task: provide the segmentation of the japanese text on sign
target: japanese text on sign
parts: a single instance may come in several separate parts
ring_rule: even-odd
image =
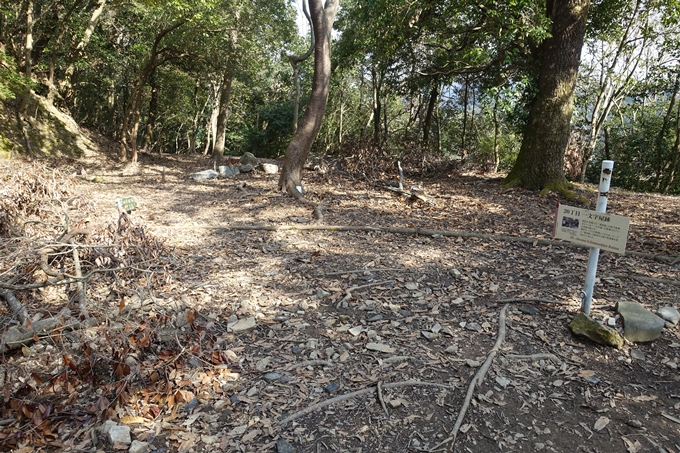
[[[556,213],[553,234],[554,238],[563,240],[617,253],[624,254],[629,230],[630,219],[626,217],[562,205],[559,205]]]

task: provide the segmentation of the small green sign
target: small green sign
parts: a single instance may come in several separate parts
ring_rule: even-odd
[[[130,212],[137,209],[138,205],[137,200],[133,197],[126,197],[120,198],[115,200],[114,203],[115,207],[120,211]]]

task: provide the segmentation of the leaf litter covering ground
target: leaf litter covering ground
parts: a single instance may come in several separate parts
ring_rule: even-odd
[[[43,213],[26,210],[24,234],[34,233],[34,241],[55,242],[60,231],[38,225],[68,215],[72,226],[85,221],[94,231],[80,243],[112,247],[110,257],[127,269],[92,275],[86,286],[86,314],[97,321],[71,330],[63,326],[25,347],[5,354],[0,365],[3,387],[0,447],[20,451],[111,451],[128,449],[126,444],[110,444],[96,428],[107,419],[131,427],[134,440],[150,443],[149,451],[286,451],[283,440],[301,452],[427,451],[449,438],[471,380],[495,343],[504,299],[550,299],[564,304],[518,301],[508,307],[506,337],[481,386],[475,392],[454,444],[454,451],[643,452],[680,452],[680,334],[677,327],[665,329],[659,341],[613,350],[573,337],[566,326],[579,307],[588,250],[540,241],[550,237],[557,196],[502,190],[498,180],[470,174],[452,174],[416,181],[437,204],[409,203],[362,178],[335,171],[330,174],[306,173],[308,194],[327,205],[325,224],[451,230],[537,239],[531,243],[474,238],[390,234],[378,231],[232,230],[234,225],[309,226],[310,211],[276,190],[276,176],[252,173],[225,180],[193,181],[187,175],[208,165],[202,158],[142,156],[142,165],[123,167],[111,162],[63,163],[51,174],[67,191]],[[653,310],[666,305],[680,306],[679,266],[659,259],[602,253],[591,316],[602,321],[615,316],[613,307],[618,300],[638,301]],[[675,256],[680,254],[680,199],[612,190],[609,212],[632,217],[629,250]],[[31,318],[53,316],[66,307],[80,320],[72,289],[55,286],[35,291],[15,291]],[[8,281],[8,271],[28,273],[31,255],[17,268],[12,239],[3,239],[2,282]],[[121,231],[113,199],[133,194],[141,204]],[[102,247],[83,265],[104,266]],[[3,307],[2,330],[17,324],[11,313]],[[342,401],[342,395],[363,390],[362,395]],[[18,173],[17,164],[12,163],[2,174]],[[580,193],[594,201],[596,192],[583,189]]]

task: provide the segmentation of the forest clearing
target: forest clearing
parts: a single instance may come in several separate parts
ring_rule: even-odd
[[[363,451],[489,451],[680,452],[680,329],[668,326],[656,341],[614,349],[573,336],[567,326],[579,308],[588,250],[550,239],[557,195],[542,196],[520,189],[502,190],[498,178],[455,171],[418,179],[406,169],[406,184],[418,185],[433,202],[411,201],[382,187],[378,180],[340,170],[308,171],[308,196],[326,204],[325,225],[348,226],[316,230],[309,209],[276,188],[277,176],[259,171],[198,182],[189,177],[211,162],[202,156],[141,155],[140,163],[124,165],[100,155],[58,164],[2,162],[2,176],[11,192],[22,193],[21,234],[2,238],[2,282],[17,286],[15,295],[33,326],[54,316],[58,323],[4,354],[0,367],[4,391],[0,440],[3,449],[17,451]],[[676,197],[611,190],[609,211],[632,218],[628,250],[643,255],[602,253],[591,317],[622,325],[613,308],[618,301],[636,301],[653,311],[662,306],[679,306],[680,200]],[[75,276],[73,252],[79,250],[82,300],[76,283],[20,290],[51,277],[41,272],[40,253],[49,253],[49,269]],[[117,198],[135,196],[139,207],[122,220],[113,203]],[[105,422],[130,434],[113,442],[100,430]],[[3,305],[2,332],[18,324],[18,316]],[[453,443],[451,434],[470,387],[473,393]],[[489,370],[479,387],[469,385],[490,356]],[[595,187],[583,186],[578,192],[594,203]],[[397,171],[380,179],[398,181]],[[448,237],[428,231],[461,232]]]

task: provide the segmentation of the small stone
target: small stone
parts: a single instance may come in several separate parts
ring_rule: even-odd
[[[142,442],[135,440],[131,442],[131,445],[129,451],[129,453],[145,453],[149,450],[150,444],[146,442]]]
[[[430,341],[432,341],[438,338],[439,338],[439,334],[431,332],[432,331],[421,331],[421,333],[424,337]]]
[[[339,385],[334,383],[330,383],[332,384],[328,384],[324,389],[327,393],[331,394],[337,391],[339,387]]]
[[[669,361],[664,364],[669,368],[673,370],[677,370],[678,368],[678,364],[674,361]]]
[[[328,357],[332,357],[335,353],[335,349],[332,347],[327,347],[324,352],[327,358]]]
[[[445,349],[445,353],[446,352],[450,354],[457,354],[458,352],[458,346],[456,345],[451,345]]]
[[[128,445],[131,444],[131,436],[129,427],[125,426],[116,425],[111,427],[108,432],[109,441],[112,443],[117,442]]]
[[[431,331],[434,333],[438,333],[442,330],[442,326],[438,323],[431,328]]]
[[[409,282],[405,284],[406,289],[411,290],[413,291],[418,289],[418,285],[417,283]]]
[[[235,406],[239,403],[241,402],[237,394],[233,394],[230,398],[231,403]]]
[[[349,329],[348,332],[354,336],[357,336],[362,332],[363,328],[362,326],[356,326]]]
[[[345,351],[340,355],[338,360],[341,362],[345,362],[349,357],[349,353],[346,351]]]
[[[478,332],[481,330],[481,326],[477,323],[473,322],[469,322],[471,323],[466,323],[465,328],[466,329],[472,331]]]
[[[283,315],[278,315],[274,317],[274,321],[279,322],[285,322],[289,320],[289,319],[287,316]]]
[[[262,378],[269,382],[274,382],[280,380],[284,375],[281,373],[273,372],[272,372],[264,374]]]
[[[657,311],[657,315],[674,326],[678,325],[680,321],[680,312],[674,307],[667,306],[661,308]]]
[[[383,318],[382,314],[376,314],[365,320],[370,323],[379,321],[383,319]]]
[[[263,170],[265,174],[277,174],[279,170],[279,168],[277,165],[273,164],[266,163],[262,163],[261,165],[261,169]]]
[[[452,337],[454,336],[454,334],[451,328],[447,326],[441,329],[441,333]]]
[[[600,382],[600,379],[594,376],[588,376],[583,379],[586,381],[593,384],[596,384]]]
[[[270,362],[270,358],[264,358],[256,362],[255,366],[256,370],[262,372],[266,370],[269,366]]]
[[[534,447],[537,452],[538,451],[543,450],[545,448],[545,444],[540,442],[538,442],[534,444]]]
[[[467,360],[465,361],[468,366],[472,368],[476,368],[480,366],[482,364],[478,361],[469,359],[465,359]]]
[[[630,355],[632,359],[639,360],[645,360],[646,356],[646,354],[642,351],[638,349],[631,349],[630,351]]]
[[[231,326],[231,331],[234,333],[239,333],[251,330],[256,327],[256,321],[254,317],[247,318],[241,319]]]
[[[365,347],[370,350],[386,353],[390,353],[395,352],[395,349],[387,345],[378,343],[370,342],[371,343],[367,343]]]
[[[534,315],[540,312],[539,311],[537,308],[529,306],[522,306],[517,309],[521,312],[530,315]]]
[[[614,347],[618,349],[622,348],[624,343],[623,339],[617,331],[592,319],[583,313],[578,313],[569,324],[570,329],[575,335],[588,338],[595,342],[600,344]]]
[[[243,164],[239,169],[239,171],[242,173],[249,173],[253,171],[255,167],[253,165],[249,164]]]
[[[276,452],[279,453],[296,453],[296,450],[291,444],[286,441],[282,439],[281,439],[276,442]]]
[[[101,434],[108,435],[109,430],[113,427],[118,425],[117,423],[111,420],[106,420],[103,425],[101,425],[98,429],[98,430]]]
[[[502,376],[497,376],[496,379],[496,381],[501,387],[506,388],[510,383],[510,381],[506,378]]]
[[[408,310],[399,310],[399,312],[401,316],[406,318],[412,316],[412,312]]]

